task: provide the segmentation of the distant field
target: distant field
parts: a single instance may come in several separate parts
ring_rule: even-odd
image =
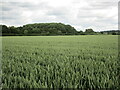
[[[2,38],[3,42],[3,55],[2,66],[3,78],[2,76],[3,84],[3,88],[56,88],[115,88],[117,89],[119,85],[118,80],[118,75],[117,71],[118,65],[117,60],[118,62],[118,36],[106,35],[84,35],[82,36],[18,36],[4,37]]]

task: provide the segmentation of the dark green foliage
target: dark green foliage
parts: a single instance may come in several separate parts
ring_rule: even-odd
[[[92,30],[94,29],[86,29],[85,31],[85,35],[86,34],[94,35],[96,33]]]
[[[22,36],[20,35],[25,36],[47,36],[62,35],[95,35],[104,34],[117,35],[119,34],[118,31],[106,31],[96,32],[92,30],[94,29],[86,29],[85,32],[81,31],[77,31],[75,28],[70,25],[66,25],[62,23],[36,23],[34,24],[30,24],[24,25],[20,27],[16,27],[12,26],[8,27],[5,25],[0,25],[0,26],[2,29],[2,35],[5,36]]]
[[[0,26],[2,29],[2,33],[10,33],[10,31],[6,25],[0,25]]]
[[[119,32],[120,34],[120,30],[109,30],[107,31],[101,31],[101,34],[105,34],[114,35],[120,35]]]
[[[2,32],[3,30],[2,34],[5,35],[75,35],[75,33],[77,33],[76,29],[73,27],[69,25],[67,25],[60,23],[34,23],[36,24],[31,24],[23,25],[23,27],[13,27],[15,26],[7,27],[6,25],[2,25]]]
[[[78,31],[77,35],[84,35],[86,34],[82,31]]]

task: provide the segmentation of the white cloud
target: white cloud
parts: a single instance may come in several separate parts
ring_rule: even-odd
[[[5,1],[0,3],[0,7],[2,4],[2,11],[0,11],[1,14],[2,12],[2,22],[0,19],[1,24],[12,25],[17,25],[15,26],[23,25],[29,23],[49,22],[60,22],[74,26],[77,30],[84,30],[87,28],[92,28],[96,31],[102,30],[113,29],[118,29],[118,24],[117,26],[118,18],[118,0],[111,1],[109,0],[69,0],[15,0],[5,0]]]

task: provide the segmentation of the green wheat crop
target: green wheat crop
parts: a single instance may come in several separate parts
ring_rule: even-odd
[[[117,89],[119,88],[118,75],[117,70],[118,72],[118,40],[118,36],[106,35],[89,35],[85,36],[16,36],[2,37],[2,87],[5,88],[112,88]]]

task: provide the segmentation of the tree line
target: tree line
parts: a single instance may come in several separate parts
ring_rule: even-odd
[[[18,27],[11,26],[9,27],[5,25],[0,25],[2,31],[2,35],[5,36],[38,36],[36,35],[40,36],[44,36],[57,35],[91,35],[102,34],[107,34],[105,33],[110,34],[116,35],[117,33],[116,31],[106,32],[96,32],[92,30],[94,29],[86,29],[85,32],[81,31],[77,31],[75,28],[70,25],[66,25],[62,23],[37,23],[33,24],[29,24]]]

